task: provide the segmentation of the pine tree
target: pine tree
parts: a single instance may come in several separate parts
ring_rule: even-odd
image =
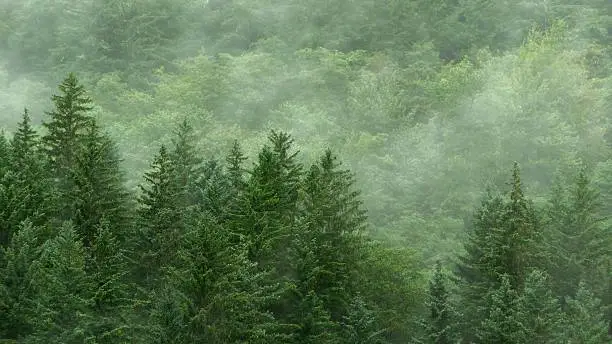
[[[552,259],[550,270],[555,282],[555,291],[562,300],[568,296],[574,297],[581,280],[585,281],[598,298],[605,300],[605,305],[609,307],[611,298],[608,295],[611,276],[609,258],[612,254],[612,234],[601,214],[603,205],[600,200],[599,193],[594,187],[583,166],[579,171],[571,187],[558,187],[551,200],[548,231],[548,238]]]
[[[562,315],[559,300],[555,296],[552,291],[548,277],[544,272],[538,270],[534,270],[527,276],[524,287],[518,299],[516,313],[521,324],[522,329],[517,335],[517,342],[526,343],[530,342],[537,343],[559,343],[558,339],[556,335],[561,331],[562,323],[561,325]]]
[[[73,192],[75,188],[72,178],[75,168],[76,160],[82,145],[85,134],[90,126],[91,118],[85,114],[92,109],[91,100],[85,93],[85,89],[79,82],[74,74],[70,73],[58,87],[62,95],[53,95],[52,99],[55,109],[46,114],[51,117],[49,122],[43,122],[43,126],[48,130],[42,138],[44,148],[49,159],[51,172],[60,193],[57,208],[59,219],[64,220],[71,219],[74,214],[74,209],[65,196]]]
[[[304,215],[305,229],[303,243],[312,250],[316,264],[313,271],[309,272],[313,280],[309,282],[315,286],[317,294],[322,296],[334,320],[339,321],[343,315],[355,289],[354,283],[360,258],[360,237],[366,225],[366,215],[361,202],[358,191],[353,190],[354,180],[350,171],[340,169],[340,164],[330,150],[327,150],[318,164],[312,166],[304,181]]]
[[[230,152],[226,159],[228,175],[234,189],[239,190],[243,190],[245,182],[244,181],[244,177],[245,171],[243,165],[244,161],[248,159],[243,153],[239,143],[236,139],[233,144]]]
[[[142,321],[136,318],[138,305],[145,302],[136,297],[138,294],[135,286],[129,280],[129,267],[127,253],[122,247],[120,242],[111,229],[110,223],[105,218],[97,226],[93,244],[88,253],[86,263],[93,288],[93,308],[95,315],[88,326],[95,337],[97,343],[136,342],[138,332],[137,327]]]
[[[298,191],[302,167],[296,161],[297,152],[291,152],[293,141],[288,134],[272,132],[269,136],[272,147],[265,145],[258,156],[258,160],[252,171],[244,191],[237,200],[238,212],[232,214],[230,228],[237,234],[241,235],[249,244],[249,258],[267,267],[271,267],[276,257],[283,257],[283,249],[290,240],[290,232],[297,216],[298,202]]]

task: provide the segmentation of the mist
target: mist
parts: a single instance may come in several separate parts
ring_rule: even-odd
[[[328,147],[353,174],[368,216],[367,236],[389,248],[411,251],[423,272],[440,262],[450,270],[459,257],[466,254],[465,244],[475,211],[490,192],[503,194],[512,189],[509,180],[515,162],[521,167],[522,189],[538,209],[545,209],[557,180],[572,180],[581,168],[589,174],[603,201],[612,199],[608,181],[611,168],[610,117],[612,110],[612,7],[609,1],[518,1],[514,2],[357,0],[327,1],[228,1],[207,0],[61,1],[0,1],[0,126],[10,138],[19,122],[24,108],[28,108],[37,130],[52,108],[51,97],[67,73],[75,72],[93,100],[91,115],[118,146],[127,189],[136,192],[161,145],[171,145],[177,124],[186,118],[194,128],[194,145],[205,159],[223,159],[238,139],[251,167],[255,162],[272,129],[290,134],[304,166],[311,166]]]

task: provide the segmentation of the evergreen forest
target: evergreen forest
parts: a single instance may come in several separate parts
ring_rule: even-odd
[[[612,344],[612,0],[39,0],[0,0],[0,344],[76,343],[340,344]]]

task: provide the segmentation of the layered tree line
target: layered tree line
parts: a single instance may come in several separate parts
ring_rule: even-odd
[[[458,258],[452,271],[438,264],[426,278],[423,264],[407,249],[394,249],[373,240],[367,232],[366,211],[352,173],[343,167],[329,148],[308,169],[301,163],[291,135],[273,130],[250,166],[238,140],[223,157],[204,157],[194,145],[194,129],[187,119],[177,122],[169,144],[160,146],[136,193],[126,189],[116,146],[91,115],[93,102],[73,73],[60,84],[39,134],[26,109],[14,134],[0,140],[0,245],[0,340],[17,343],[452,343],[608,343],[612,300],[612,235],[602,216],[602,203],[586,169],[578,169],[573,181],[557,179],[546,206],[537,206],[525,196],[518,163],[513,166],[507,190],[490,189],[466,226],[465,254]]]

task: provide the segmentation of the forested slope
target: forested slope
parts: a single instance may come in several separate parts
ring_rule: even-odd
[[[60,1],[0,2],[0,118],[5,134],[0,142],[0,338],[19,342],[408,343],[533,343],[608,343],[612,316],[612,206],[612,167],[610,121],[612,110],[612,4],[608,1],[320,1],[192,1],[148,0]]]

